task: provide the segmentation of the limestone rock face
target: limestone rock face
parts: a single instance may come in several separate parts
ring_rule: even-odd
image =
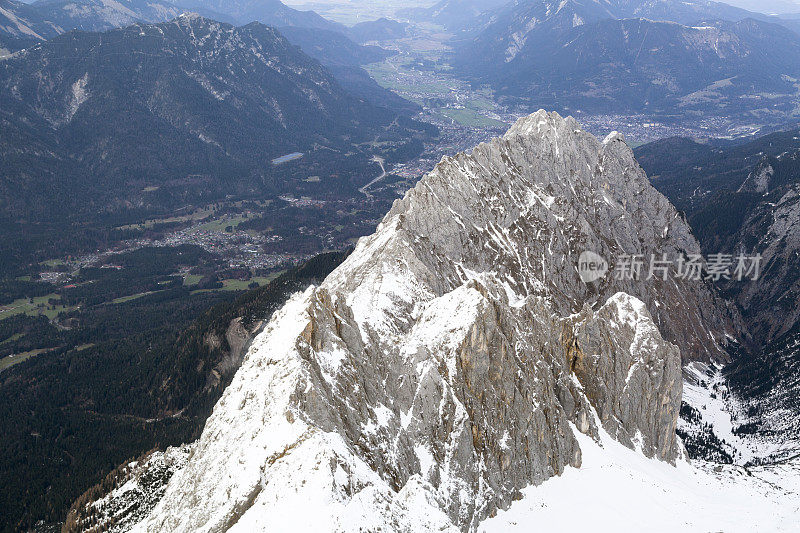
[[[800,230],[800,183],[777,189],[773,198],[766,199],[754,208],[743,225],[735,250],[750,250],[761,255],[760,277],[755,281],[734,285],[735,281],[729,282],[728,287],[734,289],[740,306],[749,311],[748,323],[755,337],[773,342],[790,332],[800,321],[800,306],[796,305],[800,297]]]
[[[721,358],[728,317],[713,294],[703,283],[679,280],[618,280],[610,273],[596,282],[583,283],[576,269],[578,256],[588,249],[612,261],[620,254],[699,253],[699,246],[676,211],[649,183],[619,135],[600,142],[580,129],[574,120],[540,112],[520,120],[506,135],[453,158],[446,158],[395,204],[374,235],[361,239],[353,254],[320,285],[292,298],[253,342],[237,374],[215,408],[185,468],[172,476],[162,501],[137,528],[142,531],[258,531],[262,530],[357,531],[475,531],[483,519],[510,505],[524,487],[542,482],[582,462],[576,431],[597,438],[600,426],[622,443],[651,457],[673,462],[682,451],[674,435],[681,394],[681,360]]]
[[[606,431],[627,446],[640,448],[645,455],[668,459],[674,459],[676,420],[674,416],[674,402],[680,403],[682,388],[680,358],[677,347],[663,340],[642,302],[623,293],[611,297],[595,314],[587,307],[580,315],[572,318],[566,330],[569,367],[581,383]]]

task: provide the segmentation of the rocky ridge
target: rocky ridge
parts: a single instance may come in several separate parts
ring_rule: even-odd
[[[257,337],[198,440],[186,467],[173,475],[159,504],[135,531],[246,531],[278,528],[351,530],[366,529],[471,531],[498,509],[507,508],[523,489],[581,464],[578,432],[599,441],[600,429],[646,456],[672,462],[683,454],[675,433],[682,388],[681,360],[723,360],[725,337],[735,335],[736,320],[704,283],[681,280],[615,279],[611,272],[595,283],[582,283],[575,267],[579,253],[588,249],[610,259],[626,253],[700,253],[697,242],[669,202],[652,188],[621,136],[612,135],[603,142],[580,130],[576,121],[541,111],[517,122],[506,135],[441,163],[395,205],[372,236],[361,239],[354,253],[318,287],[294,296]]]
[[[174,473],[184,467],[192,449],[191,444],[178,447],[170,447],[163,451],[152,451],[135,460],[125,464],[111,472],[100,486],[93,491],[84,495],[77,503],[79,507],[71,509],[61,533],[113,531],[126,531],[146,516],[163,496],[168,481]],[[102,489],[106,490],[105,494],[97,495]]]

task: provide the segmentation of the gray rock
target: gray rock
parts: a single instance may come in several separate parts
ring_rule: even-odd
[[[747,322],[754,337],[768,343],[775,341],[795,328],[800,319],[800,265],[800,183],[774,190],[775,197],[759,203],[748,215],[730,253],[735,254],[762,255],[758,279],[751,281],[749,275],[744,282],[734,279],[723,283],[747,314]]]
[[[650,457],[673,462],[682,450],[674,435],[681,394],[681,359],[721,359],[729,317],[705,283],[680,280],[618,280],[610,273],[595,283],[582,282],[575,267],[581,251],[591,250],[613,262],[622,253],[699,253],[699,246],[673,207],[650,184],[619,135],[602,143],[580,129],[574,120],[540,112],[520,120],[505,136],[442,162],[394,205],[374,235],[361,239],[353,254],[318,287],[292,299],[253,342],[242,365],[211,416],[186,468],[172,476],[164,498],[138,529],[145,531],[223,531],[235,526],[245,530],[282,529],[284,515],[301,515],[292,530],[472,531],[499,508],[507,508],[522,490],[582,463],[575,430],[598,439],[603,431]]]

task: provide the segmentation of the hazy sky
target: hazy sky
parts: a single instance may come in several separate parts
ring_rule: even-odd
[[[800,0],[721,0],[726,3],[754,11],[772,13],[800,13]]]
[[[346,10],[354,9],[361,4],[368,11],[380,12],[382,14],[387,14],[401,7],[429,6],[434,4],[439,0],[283,0],[286,4],[295,5],[337,5]],[[800,13],[800,0],[717,0],[739,7],[762,13]]]

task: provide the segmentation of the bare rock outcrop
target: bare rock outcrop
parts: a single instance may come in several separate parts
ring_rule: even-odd
[[[601,429],[646,456],[672,462],[683,452],[674,434],[681,394],[681,359],[722,359],[731,318],[705,283],[679,279],[618,279],[610,273],[593,283],[582,282],[576,268],[578,256],[588,249],[611,260],[623,254],[699,253],[699,246],[679,214],[650,184],[619,135],[601,142],[581,130],[573,119],[540,112],[520,120],[506,135],[453,158],[446,158],[395,205],[372,236],[361,239],[353,254],[320,285],[292,298],[257,336],[198,440],[186,467],[171,478],[163,500],[137,528],[141,531],[381,530],[394,531],[475,531],[484,518],[509,505],[523,490],[582,463],[576,431],[598,438]]]

